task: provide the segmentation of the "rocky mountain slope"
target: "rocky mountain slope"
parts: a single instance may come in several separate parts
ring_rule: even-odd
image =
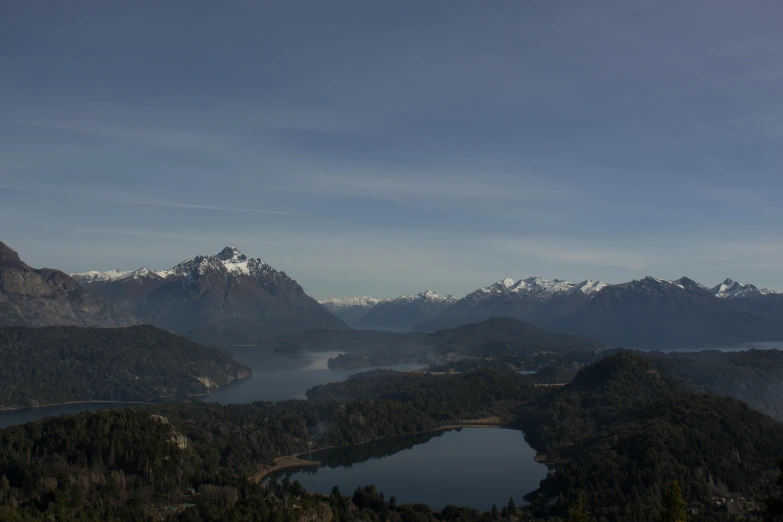
[[[760,315],[737,307],[726,300],[718,298],[708,289],[687,278],[671,281],[648,277],[626,283],[608,286],[587,300],[584,305],[571,315],[552,321],[549,325],[558,331],[578,333],[589,336],[610,344],[649,348],[669,349],[688,346],[713,345],[745,340],[777,338],[783,335],[780,325]]]
[[[318,329],[347,329],[344,322],[330,313],[305,293],[301,286],[287,275],[258,259],[249,258],[235,248],[227,247],[216,255],[208,256],[201,255],[184,261],[169,270],[154,271],[142,269],[131,272],[88,272],[74,276],[87,288],[94,288],[96,293],[116,303],[131,306],[140,319],[164,328],[183,333],[194,339],[219,343],[252,342],[267,336]]]
[[[56,325],[99,326],[103,327],[131,325],[136,321],[124,305],[112,304],[81,287],[73,278],[58,270],[46,268],[34,269],[23,262],[17,253],[0,241],[0,326],[41,326]]]

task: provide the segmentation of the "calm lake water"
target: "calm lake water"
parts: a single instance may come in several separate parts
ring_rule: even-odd
[[[305,397],[306,390],[316,385],[343,380],[353,374],[380,368],[399,370],[415,369],[422,366],[414,363],[377,366],[370,366],[347,370],[330,370],[327,366],[327,360],[341,352],[322,352],[293,355],[278,354],[269,349],[245,348],[235,352],[235,358],[253,369],[253,378],[234,383],[222,388],[203,400],[225,404],[239,404],[262,400],[273,401]],[[18,410],[0,414],[0,429],[9,426],[34,421],[45,417],[77,413],[81,411],[128,407],[133,404],[109,403],[87,403]]]
[[[646,347],[637,349],[644,351],[651,351],[655,350],[663,352],[697,352],[709,350],[714,350],[726,352],[745,351],[753,349],[763,349],[768,350],[772,349],[779,350],[783,350],[783,341],[753,341],[724,345],[718,345],[709,347],[691,348],[674,348],[670,347],[654,348]]]
[[[323,462],[323,467],[291,468],[273,476],[277,481],[287,476],[292,481],[297,480],[309,491],[329,494],[337,484],[343,495],[351,495],[357,487],[373,484],[387,497],[395,496],[398,503],[426,503],[436,510],[450,504],[488,510],[495,504],[500,508],[513,496],[518,505],[524,504],[524,495],[535,490],[548,471],[546,466],[534,460],[535,452],[526,442],[520,430],[466,428],[464,429],[403,436],[355,446],[318,451],[302,457]]]

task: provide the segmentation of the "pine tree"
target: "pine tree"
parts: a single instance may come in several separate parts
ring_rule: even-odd
[[[507,508],[508,506],[508,511],[511,516],[515,516],[517,512],[516,506],[513,497],[510,497],[508,503]]]
[[[491,519],[493,520],[497,520],[499,517],[499,512],[496,505],[494,503],[491,510]]]
[[[591,522],[594,520],[588,510],[586,497],[584,493],[580,492],[578,496],[577,501],[568,508],[568,522]]]
[[[677,482],[673,481],[668,488],[663,499],[663,510],[660,517],[661,522],[686,522],[686,504],[682,497],[681,490]]]

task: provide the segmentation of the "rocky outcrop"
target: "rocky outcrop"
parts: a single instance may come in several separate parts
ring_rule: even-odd
[[[47,268],[35,269],[24,263],[13,249],[0,242],[0,326],[38,326],[61,325],[90,326],[126,326],[137,322],[124,306],[111,304],[81,287],[73,278],[61,271]]]

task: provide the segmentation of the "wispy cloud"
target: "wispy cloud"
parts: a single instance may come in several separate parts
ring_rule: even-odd
[[[309,214],[284,210],[263,208],[253,208],[229,205],[218,205],[197,203],[160,199],[130,192],[108,191],[85,188],[78,189],[71,187],[4,185],[0,185],[2,189],[34,193],[41,193],[65,195],[74,200],[85,201],[93,203],[102,201],[128,205],[190,210],[201,210],[217,212],[228,212],[273,215],[295,217],[309,217]]]

